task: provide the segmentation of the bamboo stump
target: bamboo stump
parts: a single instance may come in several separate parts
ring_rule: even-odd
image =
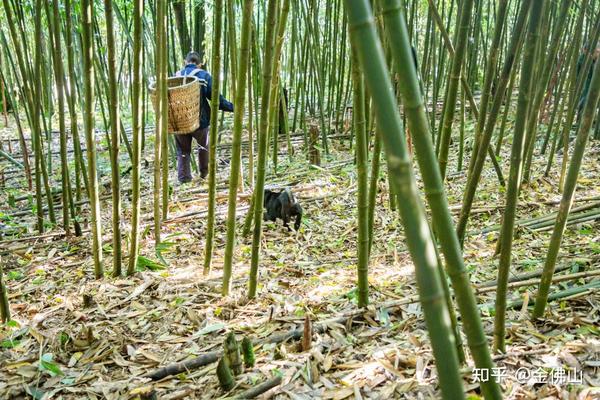
[[[5,323],[9,321],[11,317],[10,314],[10,308],[8,300],[7,288],[6,287],[3,280],[3,272],[2,265],[0,262],[0,321]]]
[[[320,154],[318,146],[319,135],[318,126],[316,123],[312,122],[309,128],[309,160],[311,164],[319,166],[321,162],[320,158]]]

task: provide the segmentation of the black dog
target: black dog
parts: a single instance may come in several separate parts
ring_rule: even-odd
[[[296,231],[300,228],[303,211],[301,206],[296,200],[290,189],[286,188],[281,192],[277,192],[270,189],[264,189],[264,200],[263,204],[266,209],[263,220],[268,221],[276,221],[277,218],[283,220],[285,227],[291,230],[288,225],[292,217],[296,217],[294,224],[294,228]]]

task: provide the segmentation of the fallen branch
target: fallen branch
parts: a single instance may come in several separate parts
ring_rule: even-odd
[[[548,301],[563,299],[576,295],[583,293],[592,293],[596,291],[600,288],[600,280],[596,280],[584,285],[574,287],[554,293],[548,296]],[[524,303],[524,299],[520,299],[508,303],[507,308],[510,309],[522,307]],[[495,305],[491,303],[486,303],[479,306],[482,307],[486,307],[491,310],[495,309]],[[528,307],[534,307],[534,301],[528,304]]]
[[[0,249],[4,245],[13,243],[18,242],[32,241],[41,240],[52,238],[62,237],[65,236],[65,231],[59,232],[54,232],[46,234],[33,236],[28,236],[11,239],[0,241]],[[90,231],[87,229],[82,232],[85,233]]]
[[[221,351],[213,351],[199,356],[193,359],[178,363],[168,365],[144,375],[144,377],[153,380],[159,380],[164,378],[170,376],[193,370],[198,368],[218,361],[223,352]]]
[[[237,395],[234,396],[230,399],[251,399],[255,398],[273,388],[281,384],[282,380],[281,376],[277,376],[266,381]]]
[[[523,281],[529,279],[540,277],[542,274],[543,270],[539,270],[523,274],[513,276],[509,278],[509,283],[514,282]],[[476,288],[495,287],[497,284],[497,280],[491,280],[475,285]],[[561,272],[567,270],[571,268],[571,266],[567,264],[558,266],[555,270],[555,273]]]
[[[592,271],[589,271],[559,276],[554,276],[552,280],[553,283],[575,280],[582,278],[587,278],[591,277],[600,276],[600,270],[596,270]],[[508,284],[508,288],[512,288],[538,285],[542,279],[528,279],[530,280],[519,281],[513,282]],[[483,293],[495,291],[497,287],[476,287],[476,293]]]
[[[538,217],[520,220],[515,223],[515,227],[527,227],[531,229],[536,229],[533,227],[539,227],[545,222],[551,221],[551,225],[554,225],[554,221],[557,215],[557,211],[552,213]],[[575,214],[585,211],[591,210],[600,207],[600,202],[592,202],[592,203],[577,207],[572,209],[569,214],[569,220],[575,220],[576,217]],[[484,229],[478,232],[470,232],[471,235],[491,233],[492,232],[499,231],[501,227],[500,225],[497,225]]]
[[[1,157],[7,160],[18,168],[22,170],[24,168],[23,164],[22,164],[11,156],[11,155],[4,151],[5,150],[0,149],[0,157]]]

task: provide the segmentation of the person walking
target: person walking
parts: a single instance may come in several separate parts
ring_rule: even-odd
[[[177,163],[178,179],[181,184],[192,181],[191,166],[191,161],[192,139],[196,140],[198,144],[198,165],[202,180],[208,175],[209,153],[209,145],[210,103],[212,92],[212,76],[205,70],[199,53],[193,51],[188,53],[185,59],[185,65],[183,69],[177,72],[176,76],[194,76],[199,79],[201,87],[200,121],[199,128],[195,131],[189,134],[175,135],[177,154]],[[227,100],[220,94],[218,101],[218,106],[220,110],[228,112],[233,112],[233,104]]]

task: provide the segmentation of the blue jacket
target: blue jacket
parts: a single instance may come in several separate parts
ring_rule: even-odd
[[[207,128],[210,124],[210,113],[211,115],[209,100],[211,100],[212,88],[212,76],[205,70],[201,69],[197,73],[193,74],[200,80],[201,86],[201,93],[202,97],[201,102],[200,125],[199,129]],[[233,104],[225,99],[222,95],[219,95],[219,109],[223,111],[233,112]],[[182,70],[177,73],[178,76],[183,76],[191,74],[198,66],[194,64],[187,64]]]

